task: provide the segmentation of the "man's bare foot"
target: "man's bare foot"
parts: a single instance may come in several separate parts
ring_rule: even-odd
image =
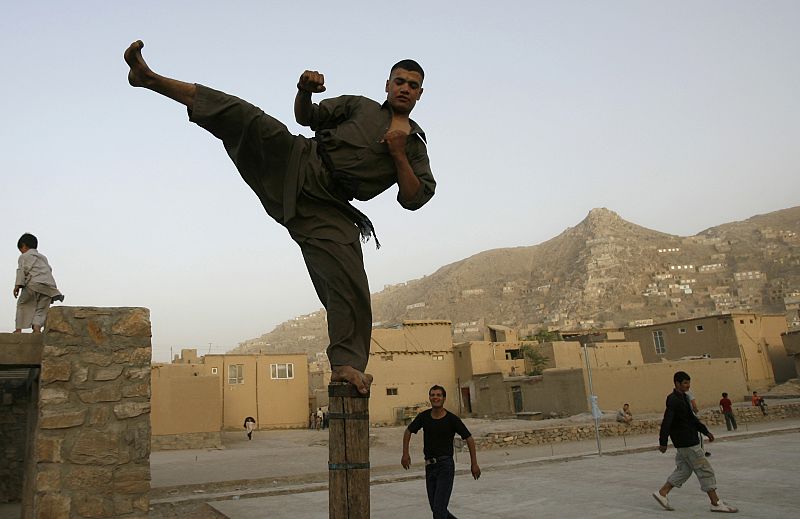
[[[350,366],[337,366],[332,368],[331,382],[348,382],[354,385],[360,393],[367,394],[373,379],[372,375],[363,373]]]
[[[129,85],[136,87],[146,87],[148,83],[155,75],[143,59],[141,52],[144,44],[141,40],[137,40],[130,45],[124,53],[124,60],[129,65],[130,69],[128,76]]]
[[[22,333],[22,330],[20,329],[15,329],[13,333]]]

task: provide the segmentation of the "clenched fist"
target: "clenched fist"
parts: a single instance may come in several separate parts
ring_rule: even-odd
[[[387,132],[384,136],[382,142],[386,143],[391,155],[400,154],[404,154],[405,152],[406,143],[408,134],[403,131],[394,129]]]
[[[319,93],[323,92],[327,89],[324,85],[324,75],[316,71],[305,70],[300,77],[297,86],[299,90],[311,93]]]

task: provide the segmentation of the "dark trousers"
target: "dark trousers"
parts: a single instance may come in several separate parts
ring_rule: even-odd
[[[327,312],[328,332],[330,343],[327,352],[331,367],[346,365],[363,372],[366,368],[369,354],[372,320],[369,286],[364,268],[361,245],[358,240],[350,244],[339,244],[330,240],[308,239],[298,242],[310,276],[318,296]]]
[[[433,514],[433,519],[458,519],[447,510],[452,491],[455,472],[455,465],[453,459],[449,458],[430,465],[426,465],[426,486],[429,503]]]
[[[298,202],[299,178],[296,149],[311,149],[302,145],[308,140],[291,134],[284,124],[249,103],[230,95],[199,85],[190,119],[220,139],[242,177],[258,197],[268,214],[292,232],[297,231],[298,221],[302,221],[300,236],[314,236],[318,238],[297,239],[317,295],[326,310],[330,343],[327,352],[332,367],[351,366],[363,372],[367,367],[372,327],[370,293],[357,228],[341,211],[326,201],[316,202],[310,197],[301,197]],[[304,162],[305,169],[323,166],[319,159],[316,167]]]
[[[728,431],[731,431],[731,429],[735,430],[737,429],[737,425],[735,417],[732,411],[730,412],[724,412],[723,414],[725,419],[726,425]]]

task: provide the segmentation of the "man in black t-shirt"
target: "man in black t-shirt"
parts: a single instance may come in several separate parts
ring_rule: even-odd
[[[452,490],[455,471],[455,466],[453,458],[453,440],[456,432],[467,442],[471,460],[471,473],[476,480],[480,477],[481,472],[477,462],[475,443],[470,432],[459,417],[445,409],[446,390],[442,386],[434,385],[429,389],[429,398],[432,408],[419,413],[405,431],[403,439],[403,453],[400,465],[409,470],[411,463],[409,448],[411,433],[415,434],[422,428],[424,432],[423,436],[427,495],[434,519],[457,519],[447,510]]]

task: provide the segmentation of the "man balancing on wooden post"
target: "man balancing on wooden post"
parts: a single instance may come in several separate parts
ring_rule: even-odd
[[[187,106],[190,120],[219,138],[242,177],[255,193],[270,216],[286,228],[300,248],[314,287],[327,313],[330,344],[327,350],[332,369],[331,381],[352,383],[362,395],[368,393],[372,378],[365,371],[368,359],[372,321],[370,297],[359,237],[365,241],[372,235],[379,246],[371,220],[350,204],[350,200],[370,200],[396,183],[399,187],[397,201],[406,209],[417,210],[434,195],[435,184],[427,155],[424,132],[409,116],[423,92],[424,71],[415,61],[403,60],[393,66],[385,86],[388,99],[382,104],[361,96],[343,96],[312,104],[311,95],[325,91],[324,76],[316,71],[303,71],[297,86],[294,109],[297,122],[314,130],[316,134],[313,139],[292,135],[284,124],[243,100],[198,84],[187,83],[156,74],[146,64],[141,53],[144,44],[137,40],[123,53],[130,70],[128,79],[131,86],[147,88]]]

